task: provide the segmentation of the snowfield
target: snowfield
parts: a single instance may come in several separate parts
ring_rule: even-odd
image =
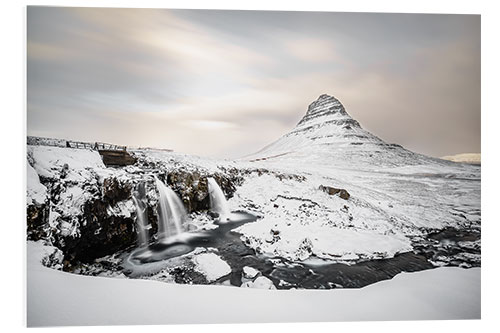
[[[328,321],[464,319],[477,319],[481,318],[480,283],[481,269],[441,268],[414,273],[401,273],[391,280],[381,282],[359,289],[309,290],[262,290],[250,288],[169,284],[157,281],[83,276],[67,273],[44,267],[41,262],[53,249],[44,247],[41,243],[27,242],[27,295],[28,327],[48,326],[185,324],[232,323],[255,323],[313,321]]]

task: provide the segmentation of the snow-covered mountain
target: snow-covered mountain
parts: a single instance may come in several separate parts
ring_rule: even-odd
[[[349,115],[340,101],[334,97],[324,94],[310,104],[306,113],[296,126],[296,127],[276,141],[270,144],[254,154],[250,155],[245,158],[253,161],[260,160],[285,159],[317,164],[325,164],[332,166],[374,170],[374,166],[380,166],[384,167],[423,164],[445,164],[436,159],[412,152],[397,144],[389,144],[361,127],[360,123]]]

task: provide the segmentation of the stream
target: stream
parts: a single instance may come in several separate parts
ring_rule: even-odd
[[[414,251],[397,254],[392,258],[362,261],[352,264],[339,263],[317,260],[302,262],[295,262],[279,257],[274,257],[256,253],[241,240],[239,234],[232,230],[242,225],[254,222],[257,218],[249,213],[240,212],[240,221],[221,224],[215,229],[193,234],[187,241],[169,244],[152,244],[147,248],[148,254],[144,259],[139,255],[134,258],[134,252],[127,254],[129,262],[122,271],[131,278],[147,276],[159,270],[166,265],[171,267],[181,263],[179,258],[197,248],[217,248],[217,253],[231,268],[231,273],[217,280],[214,284],[229,284],[233,286],[241,286],[244,266],[248,266],[257,270],[264,276],[271,280],[277,289],[322,289],[345,288],[360,288],[382,280],[387,280],[402,272],[414,272],[444,266],[476,267],[480,265],[480,232],[449,229],[431,233],[414,244]],[[202,283],[194,277],[194,283]]]

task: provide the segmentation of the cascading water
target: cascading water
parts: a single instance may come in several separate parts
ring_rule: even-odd
[[[208,177],[207,179],[208,185],[210,202],[211,210],[219,214],[220,222],[226,222],[230,219],[231,213],[228,206],[227,201],[224,194],[222,190],[214,178]]]
[[[187,214],[182,202],[173,190],[168,187],[156,177],[155,178],[156,185],[159,193],[158,214],[158,240],[165,240],[172,236],[180,234],[183,232],[183,226],[187,219]]]
[[[218,213],[220,217],[218,228],[210,230],[202,230],[195,232],[184,232],[184,225],[189,220],[182,202],[175,192],[154,176],[155,183],[159,194],[158,205],[158,233],[156,242],[149,243],[149,230],[152,226],[148,224],[146,211],[147,204],[145,184],[141,183],[133,193],[132,198],[136,207],[137,215],[138,247],[132,251],[123,260],[124,273],[131,277],[137,277],[154,274],[167,267],[171,258],[178,257],[188,253],[201,246],[207,247],[217,243],[215,240],[223,237],[230,230],[244,223],[255,221],[257,217],[249,213],[239,211],[230,213],[226,199],[220,187],[213,178],[208,178],[209,193],[212,210]]]
[[[138,246],[143,247],[147,246],[149,242],[149,232],[150,226],[147,219],[146,208],[147,208],[146,201],[145,183],[140,183],[136,191],[132,192],[132,199],[135,205],[136,209],[136,214],[137,218],[136,222],[138,233]]]

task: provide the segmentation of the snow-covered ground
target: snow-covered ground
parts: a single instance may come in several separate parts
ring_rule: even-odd
[[[381,282],[359,289],[309,290],[260,290],[245,288],[169,284],[157,281],[81,276],[44,267],[41,262],[51,250],[40,243],[27,242],[27,296],[28,326],[91,325],[226,323],[325,321],[467,319],[477,319],[481,318],[480,283],[481,269],[441,268],[414,273],[401,273],[391,280]]]

